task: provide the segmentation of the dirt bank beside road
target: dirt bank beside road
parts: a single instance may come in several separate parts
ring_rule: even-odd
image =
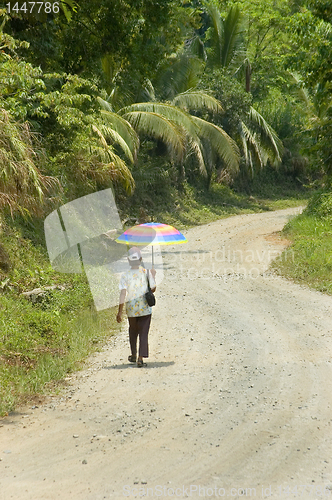
[[[188,244],[167,249],[164,259],[165,277],[158,290],[150,336],[150,356],[147,368],[139,369],[127,363],[128,347],[125,322],[121,333],[108,344],[102,352],[92,357],[89,368],[72,376],[67,394],[37,408],[30,408],[1,420],[0,432],[0,499],[34,500],[57,499],[97,500],[105,498],[176,498],[229,497],[322,499],[332,495],[332,314],[332,298],[289,282],[268,272],[269,261],[287,245],[275,234],[298,209],[232,217],[187,231]]]

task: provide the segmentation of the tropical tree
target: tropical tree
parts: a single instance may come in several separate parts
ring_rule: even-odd
[[[132,0],[89,0],[85,2],[61,0],[59,4],[59,11],[46,13],[42,7],[37,14],[36,5],[32,14],[19,9],[24,2],[13,2],[20,7],[12,9],[8,17],[7,30],[13,37],[30,42],[30,50],[23,53],[27,61],[35,65],[40,65],[43,71],[50,72],[54,71],[70,73],[94,79],[103,77],[99,60],[108,55],[112,57],[115,68],[130,78],[135,74],[139,80],[155,71],[158,63],[166,54],[171,54],[181,43],[188,28],[194,25],[196,17],[189,3],[185,5],[175,0],[146,0],[142,1]]]
[[[209,87],[216,91],[216,96],[224,103],[222,96],[218,92],[224,93],[224,89],[220,88],[217,76],[218,72],[224,83],[234,78],[238,79],[245,78],[245,91],[250,94],[251,84],[251,66],[247,51],[246,39],[247,27],[246,17],[242,14],[238,5],[231,6],[224,20],[220,11],[214,3],[208,2],[203,5],[209,16],[211,25],[205,34],[203,41],[206,47],[207,60],[206,64],[207,68],[206,75],[213,74],[214,78],[204,77],[203,85],[209,79]],[[267,165],[268,161],[276,166],[281,161],[282,143],[278,138],[276,133],[263,117],[251,103],[244,114],[239,115],[236,122],[232,118],[228,121],[233,125],[229,128],[223,127],[236,140],[242,150],[243,163],[252,176],[256,168],[261,168]]]
[[[55,74],[44,74],[41,70],[24,61],[17,53],[20,47],[29,45],[15,40],[11,36],[0,31],[1,50],[0,57],[0,100],[3,111],[3,134],[15,130],[15,121],[24,125],[17,125],[16,144],[21,137],[20,157],[23,161],[22,143],[26,144],[27,164],[31,175],[32,161],[38,166],[38,155],[33,155],[33,144],[37,144],[39,152],[44,148],[43,163],[43,172],[57,177],[61,183],[67,196],[72,197],[120,182],[129,194],[133,190],[134,183],[131,173],[125,161],[119,156],[111,145],[102,140],[98,128],[101,115],[97,112],[96,101],[97,87],[92,83],[75,75]],[[38,189],[43,187],[44,179],[48,184],[49,177],[40,177],[36,174],[35,178],[40,184]],[[8,166],[6,167],[7,185],[10,186]],[[14,209],[14,200],[12,196],[10,206]],[[38,144],[36,132],[43,143]],[[5,142],[7,154],[10,142]],[[28,182],[21,182],[22,186],[28,186]],[[25,200],[29,199],[25,193]],[[29,131],[34,129],[35,133]]]
[[[302,150],[307,156],[311,158],[311,163],[316,176],[324,178],[324,182],[329,185],[332,183],[332,150],[331,146],[332,128],[332,95],[328,83],[317,83],[312,89],[305,84],[304,78],[294,71],[291,75],[293,86],[293,90],[294,98],[302,104],[303,124],[300,131],[302,138]]]
[[[210,2],[203,5],[210,18],[211,26],[207,31],[205,36],[205,40],[207,59],[207,63],[209,67],[218,67],[227,68],[236,75],[239,69],[247,60],[245,35],[247,30],[247,22],[246,17],[242,14],[238,5],[232,6],[229,10],[225,19],[222,19],[221,12],[215,4]]]
[[[324,184],[330,187],[332,183],[332,109],[331,105],[332,99],[332,78],[331,74],[332,54],[332,9],[330,3],[322,0],[308,0],[302,9],[292,17],[289,32],[293,43],[297,45],[298,50],[289,56],[287,60],[288,66],[293,72],[294,77],[294,70],[300,77],[296,76],[298,96],[303,104],[308,118],[306,130],[307,146],[306,151],[318,175],[324,179]]]
[[[55,86],[60,85],[60,91],[54,90],[43,95],[41,105],[46,116],[43,121],[45,125],[44,130],[45,144],[49,152],[57,172],[67,186],[71,185],[71,189],[76,185],[80,192],[74,191],[71,196],[80,195],[103,188],[118,182],[123,185],[127,193],[131,193],[134,187],[134,180],[126,163],[111,142],[119,142],[120,136],[114,131],[112,141],[107,141],[102,131],[103,122],[96,105],[97,88],[88,80],[80,78],[75,75],[57,75]],[[54,143],[54,129],[56,129],[58,140]],[[133,157],[129,156],[132,162]]]
[[[104,134],[105,138],[119,144],[126,156],[130,158],[137,150],[137,136],[133,135],[133,130],[139,135],[148,136],[165,143],[172,160],[178,166],[180,186],[185,177],[185,162],[187,155],[193,152],[197,159],[200,171],[203,175],[208,176],[204,143],[209,146],[223,161],[226,168],[233,172],[237,171],[239,164],[239,155],[237,146],[228,134],[220,127],[213,123],[191,113],[203,109],[212,113],[221,113],[222,109],[219,102],[214,98],[203,92],[196,90],[190,90],[176,95],[172,101],[166,102],[150,101],[133,104],[120,109],[115,114],[110,103],[100,98],[99,102],[102,107],[101,113],[106,123],[101,130]]]

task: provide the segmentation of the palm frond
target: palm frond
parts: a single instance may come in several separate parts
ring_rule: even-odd
[[[187,134],[195,138],[197,134],[197,125],[193,121],[191,115],[182,110],[178,107],[163,103],[156,103],[148,102],[146,103],[139,103],[123,108],[119,110],[119,114],[129,121],[134,126],[132,127],[136,128],[127,116],[134,112],[140,112],[151,113],[159,115],[176,124],[185,130]]]
[[[222,44],[221,61],[222,66],[226,67],[230,65],[234,59],[239,53],[243,47],[243,39],[242,34],[244,29],[243,24],[244,19],[241,13],[239,6],[235,5],[236,6],[231,7],[227,16],[224,22],[223,40]]]
[[[104,135],[99,129],[97,126],[93,125],[92,124],[92,129],[98,136],[102,146],[106,149],[108,148],[108,144],[106,139]]]
[[[140,109],[129,111],[127,107],[127,111],[123,116],[139,133],[143,133],[149,136],[162,140],[169,148],[172,153],[181,161],[184,153],[184,134],[178,126],[162,115],[156,112],[140,110]]]
[[[204,8],[208,14],[210,18],[212,23],[211,32],[211,38],[212,48],[214,52],[214,55],[212,63],[220,64],[222,60],[222,52],[224,33],[224,25],[221,16],[220,12],[217,6],[211,2],[204,3]]]
[[[239,124],[240,131],[240,135],[243,147],[245,158],[246,166],[250,169],[252,176],[254,173],[254,163],[261,168],[266,165],[268,158],[261,146],[258,140],[256,133],[251,131],[242,120]],[[252,159],[254,155],[254,160]]]
[[[187,111],[194,110],[208,110],[214,113],[221,113],[223,110],[221,104],[218,100],[211,96],[201,91],[188,91],[177,95],[174,99],[172,103],[175,106],[177,106]]]
[[[200,173],[204,176],[207,176],[207,171],[203,153],[203,146],[200,139],[197,136],[197,139],[189,138],[188,143],[189,147],[189,151],[187,153],[188,158],[190,155],[190,150],[193,152],[197,160]]]
[[[40,161],[39,154],[34,148],[35,146],[39,147],[37,140],[32,134],[27,123],[19,124],[13,120],[9,113],[0,107],[0,207],[8,206],[12,214],[16,211],[18,211],[25,215],[32,213],[41,215],[42,211],[43,205],[51,191],[60,190],[60,182],[55,178],[42,175],[38,167]]]
[[[150,79],[147,78],[142,86],[141,92],[142,96],[142,101],[155,101],[156,99],[155,90],[153,85]]]
[[[289,75],[290,83],[294,85],[294,87],[292,90],[293,95],[297,98],[303,103],[305,104],[305,107],[309,110],[311,106],[312,108],[312,103],[307,89],[305,87],[302,78],[300,74],[294,71],[289,71],[288,74]]]
[[[179,63],[183,69],[182,78],[175,78],[175,88],[178,93],[184,92],[188,90],[196,88],[200,81],[202,75],[204,71],[205,65],[204,61],[196,57],[191,56],[182,59]]]
[[[123,185],[128,193],[129,195],[134,191],[135,183],[131,173],[125,162],[115,153],[110,145],[109,146],[102,133],[95,126],[94,131],[99,140],[99,144],[92,141],[87,145],[86,150],[81,151],[79,155],[77,155],[77,162],[79,165],[78,175],[82,181],[93,179],[99,182],[120,181]]]
[[[158,93],[163,100],[171,100],[179,93],[184,92],[190,89],[195,88],[198,84],[205,65],[203,61],[197,57],[187,52],[181,52],[173,55],[164,62],[160,67],[158,72],[158,76],[156,80],[156,88],[158,89]]]
[[[260,135],[260,142],[264,146],[266,150],[270,150],[270,159],[274,162],[280,162],[283,149],[283,145],[277,134],[274,130],[266,121],[260,113],[251,106],[249,113],[249,118],[253,125],[257,127]]]
[[[99,96],[98,95],[97,100],[101,108],[102,109],[111,112],[113,112],[112,106],[110,102],[103,99]]]
[[[243,121],[239,121],[239,133],[241,141],[246,165],[249,166],[249,164],[252,168],[251,162],[251,158],[249,154],[248,141],[248,137],[250,136],[250,132]]]
[[[131,172],[124,161],[110,149],[108,152],[111,162],[108,166],[115,170],[115,175],[117,179],[121,181],[125,188],[128,194],[132,193],[135,187],[135,182],[132,176]]]
[[[130,161],[132,163],[134,163],[134,158],[130,149],[127,144],[118,132],[109,127],[102,124],[97,127],[96,125],[92,125],[92,129],[98,136],[103,146],[108,145],[108,141],[110,141],[114,144],[115,143],[119,145],[124,153]]]
[[[224,162],[226,166],[230,171],[235,172],[238,170],[239,166],[240,155],[239,150],[235,142],[221,127],[197,117],[192,116],[192,118],[199,128],[199,136],[209,140],[212,147]]]
[[[189,42],[187,46],[187,50],[189,50],[192,55],[197,57],[201,60],[205,62],[206,62],[207,57],[205,49],[204,44],[201,39],[198,35],[195,35]]]
[[[105,126],[110,126],[123,140],[127,145],[133,157],[136,158],[137,153],[139,146],[139,139],[137,134],[129,122],[123,118],[120,114],[112,112],[102,109],[101,113]]]

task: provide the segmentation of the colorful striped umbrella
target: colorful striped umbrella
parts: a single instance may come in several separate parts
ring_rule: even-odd
[[[137,225],[128,229],[118,237],[115,241],[122,244],[142,246],[152,245],[152,266],[153,264],[153,244],[166,245],[170,245],[186,243],[188,241],[183,234],[172,226],[160,223],[146,223],[144,224]]]

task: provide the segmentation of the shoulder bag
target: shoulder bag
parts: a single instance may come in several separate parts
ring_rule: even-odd
[[[147,277],[148,291],[145,293],[145,297],[147,302],[149,306],[153,306],[156,304],[156,300],[154,295],[151,289],[149,281],[149,272],[147,269]]]

